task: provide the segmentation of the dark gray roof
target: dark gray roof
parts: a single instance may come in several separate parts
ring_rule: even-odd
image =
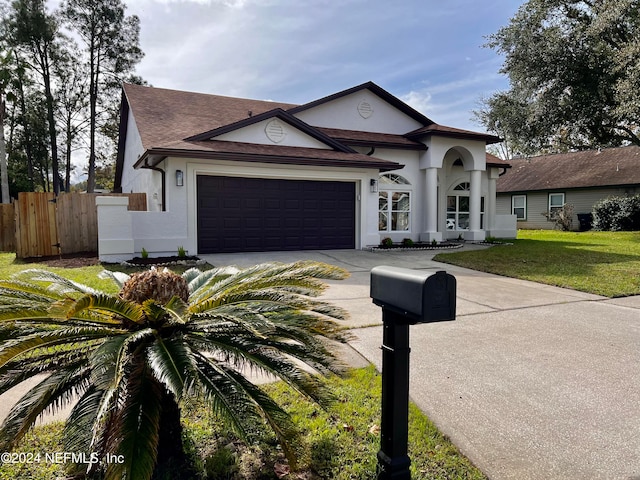
[[[512,167],[497,180],[497,192],[518,192],[565,189],[615,186],[640,185],[640,147],[636,146],[624,147],[566,153],[525,158],[517,158],[508,160]]]

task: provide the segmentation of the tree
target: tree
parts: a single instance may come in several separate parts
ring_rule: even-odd
[[[53,190],[56,195],[60,192],[59,162],[57,144],[57,131],[55,117],[55,106],[53,89],[52,64],[55,63],[58,52],[56,52],[56,38],[58,34],[58,26],[53,16],[47,14],[44,0],[18,0],[13,3],[13,12],[10,29],[15,47],[23,48],[29,52],[30,66],[36,70],[41,77],[44,90],[50,147],[51,151],[52,180]]]
[[[509,76],[510,87],[508,91],[497,93],[485,101],[479,120],[486,128],[510,140],[516,151],[527,154],[613,146],[629,143],[640,145],[640,23],[640,0],[530,0],[523,4],[508,25],[489,37],[487,45],[504,55],[505,59],[501,72]]]
[[[81,55],[73,46],[69,46],[61,56],[55,67],[56,76],[60,79],[60,85],[57,91],[57,117],[61,134],[64,139],[63,147],[65,168],[64,182],[65,186],[65,192],[69,192],[71,185],[72,157],[73,151],[79,148],[77,144],[79,139],[85,134],[88,124],[87,109],[88,85],[86,81],[86,72],[83,64],[76,61]]]
[[[5,123],[5,117],[7,88],[10,82],[12,73],[10,67],[11,54],[8,51],[6,55],[0,55],[0,181],[1,203],[6,204],[10,202],[7,154],[5,137],[4,133]]]
[[[122,287],[118,295],[105,294],[47,271],[27,270],[0,284],[0,393],[38,374],[49,373],[13,407],[0,428],[0,448],[13,448],[45,410],[68,404],[76,394],[79,398],[65,425],[65,447],[70,451],[96,452],[101,460],[105,454],[121,455],[124,463],[92,464],[93,471],[101,470],[106,479],[147,479],[174,464],[179,466],[185,462],[181,441],[180,402],[195,395],[201,399],[242,438],[251,439],[260,423],[271,427],[288,457],[294,459],[295,429],[287,413],[260,388],[244,376],[250,371],[264,372],[281,379],[309,398],[322,403],[329,396],[317,378],[300,364],[322,373],[337,371],[336,362],[324,339],[342,339],[334,319],[343,317],[343,311],[313,298],[323,290],[322,278],[345,278],[347,271],[314,261],[290,264],[264,264],[242,270],[227,266],[203,272],[192,269],[181,275],[153,270],[131,275],[108,273]],[[184,469],[174,471],[175,478],[190,478]]]
[[[121,0],[65,0],[61,6],[61,10],[69,25],[80,37],[84,43],[87,60],[89,79],[89,106],[90,110],[88,178],[87,183],[87,192],[93,192],[95,188],[95,175],[97,142],[96,138],[102,123],[101,103],[108,102],[109,92],[116,84],[119,89],[121,80],[132,71],[143,55],[139,47],[139,20],[137,16],[125,16],[125,7]]]

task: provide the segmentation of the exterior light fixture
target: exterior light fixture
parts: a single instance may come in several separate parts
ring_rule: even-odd
[[[376,179],[371,179],[370,182],[370,189],[371,193],[377,193],[378,191],[378,180]]]
[[[176,180],[176,186],[180,186],[180,187],[184,185],[184,175],[182,170],[176,170],[175,174]]]

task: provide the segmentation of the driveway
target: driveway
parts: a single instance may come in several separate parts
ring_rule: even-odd
[[[320,260],[347,268],[352,274],[346,281],[333,282],[323,297],[350,311],[352,317],[347,323],[356,335],[351,347],[381,369],[381,311],[369,299],[369,271],[378,264],[430,270],[445,270],[457,278],[457,319],[451,322],[411,326],[411,398],[461,450],[491,479],[640,480],[640,297],[610,300],[599,296],[497,276],[433,262],[433,252],[373,252],[346,250],[309,252],[209,255],[206,260],[215,265],[234,264],[244,266],[266,261]]]

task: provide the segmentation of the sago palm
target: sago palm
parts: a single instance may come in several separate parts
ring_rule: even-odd
[[[0,284],[0,394],[32,377],[42,376],[38,384],[18,401],[0,427],[0,450],[14,447],[42,414],[75,401],[63,433],[67,451],[95,453],[101,460],[108,454],[119,461],[82,464],[87,473],[114,479],[149,479],[159,467],[158,462],[184,462],[181,439],[180,404],[186,398],[198,397],[242,439],[251,439],[257,427],[267,425],[274,431],[285,453],[293,458],[291,445],[296,431],[285,411],[251,380],[250,372],[266,373],[284,381],[313,400],[321,402],[328,397],[315,372],[327,373],[339,368],[326,339],[342,339],[335,319],[344,318],[343,311],[317,299],[325,284],[319,279],[340,279],[348,275],[343,269],[316,262],[301,262],[290,264],[264,264],[245,269],[217,268],[208,271],[188,270],[181,276],[168,271],[152,270],[130,276],[106,272],[122,289],[117,295],[103,293],[44,270],[27,270]]]

